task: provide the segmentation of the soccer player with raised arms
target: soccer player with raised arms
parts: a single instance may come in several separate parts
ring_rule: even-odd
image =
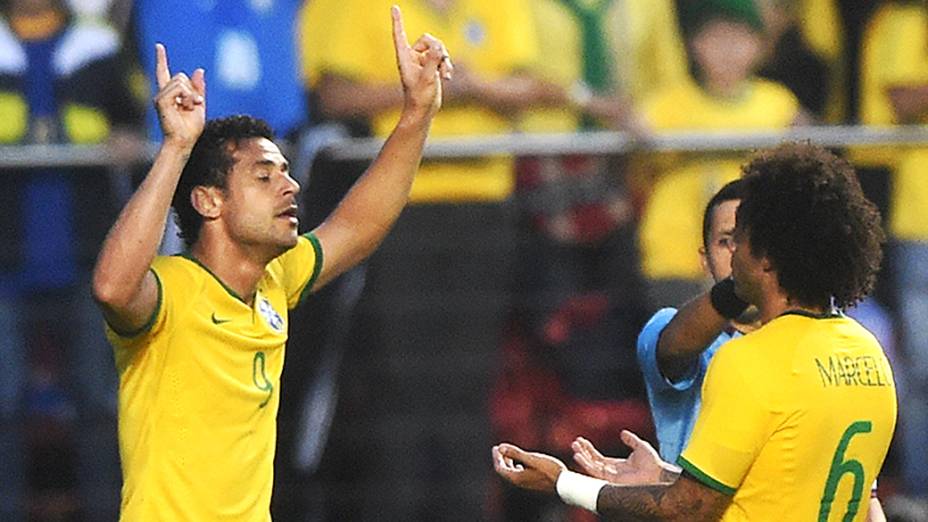
[[[405,205],[433,116],[441,105],[441,79],[450,79],[452,66],[442,42],[426,34],[409,46],[397,7],[392,12],[396,57],[405,100],[400,120],[375,161],[324,223],[304,236],[298,235],[297,204],[298,184],[289,176],[288,165],[266,123],[243,115],[205,122],[206,87],[203,70],[170,76],[165,48],[157,45],[157,110],[165,139],[146,178],[124,208],[105,241],[94,271],[93,291],[104,312],[119,371],[119,433],[124,479],[121,520],[134,521],[269,520],[280,378],[287,334],[287,311],[307,295],[368,256],[384,238]],[[181,256],[156,256],[172,200],[189,250]]]
[[[728,341],[714,355],[703,384],[702,405],[691,438],[678,461],[683,473],[672,473],[660,464],[655,451],[635,451],[626,464],[637,467],[639,486],[621,486],[568,471],[561,461],[504,443],[492,449],[497,473],[520,487],[559,494],[565,502],[584,507],[616,520],[866,520],[870,487],[884,460],[895,427],[896,401],[891,371],[879,344],[863,327],[839,311],[863,298],[872,289],[882,256],[883,235],[876,207],[865,199],[851,166],[818,146],[787,144],[761,154],[745,167],[744,195],[737,212],[732,265],[735,295],[757,307],[763,327],[746,336]]]

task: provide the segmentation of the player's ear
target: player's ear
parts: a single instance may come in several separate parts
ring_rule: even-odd
[[[702,268],[704,273],[711,276],[712,275],[711,270],[709,264],[708,256],[706,248],[704,246],[700,246],[698,250],[700,260],[700,264]]]
[[[214,219],[219,217],[223,202],[222,192],[219,187],[209,186],[197,186],[190,192],[191,203],[194,209],[206,219]]]

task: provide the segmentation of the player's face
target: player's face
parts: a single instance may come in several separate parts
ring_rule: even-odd
[[[289,174],[289,164],[275,143],[265,138],[253,138],[241,141],[233,154],[235,162],[227,178],[227,187],[223,213],[231,238],[247,246],[267,247],[279,254],[296,245],[298,233],[297,198],[300,186]]]
[[[736,212],[741,200],[729,200],[722,202],[714,207],[711,214],[711,221],[708,236],[708,243],[703,253],[703,257],[706,269],[716,282],[731,276],[732,253],[734,249],[734,234],[736,218]]]
[[[735,294],[746,302],[753,304],[760,304],[761,285],[764,274],[763,260],[753,254],[748,238],[748,233],[744,229],[736,227],[733,235],[734,249],[731,255],[731,274],[735,282]]]

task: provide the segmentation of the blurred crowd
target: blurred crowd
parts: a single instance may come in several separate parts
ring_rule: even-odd
[[[928,123],[928,3],[920,0],[50,0],[0,0],[0,144],[106,144],[113,168],[0,168],[0,496],[0,520],[117,520],[120,477],[115,429],[116,370],[88,289],[89,271],[106,230],[146,168],[137,161],[159,130],[151,104],[155,41],[166,44],[175,71],[206,69],[209,118],[244,112],[266,119],[289,146],[294,174],[303,184],[301,228],[317,225],[367,165],[365,161],[335,161],[324,146],[347,137],[385,136],[395,124],[403,98],[395,69],[388,11],[392,3],[401,5],[410,37],[427,31],[442,39],[452,53],[456,77],[443,85],[443,108],[430,129],[433,137],[622,130],[641,140],[663,131],[771,131],[797,125],[890,125]],[[653,439],[653,426],[633,348],[639,329],[657,307],[680,305],[708,284],[699,260],[702,209],[717,189],[738,176],[744,152],[677,152],[424,160],[407,209],[375,257],[318,294],[294,319],[283,380],[274,509],[275,520],[585,520],[587,515],[507,489],[490,477],[490,441],[502,440],[564,456],[574,436],[583,435],[612,454],[623,453],[618,431],[625,427]],[[849,312],[878,336],[893,363],[900,402],[897,434],[878,486],[889,520],[928,520],[928,330],[921,324],[928,309],[928,147],[850,147],[840,152],[852,160],[891,237],[877,294]],[[162,249],[175,253],[181,245],[169,232]]]

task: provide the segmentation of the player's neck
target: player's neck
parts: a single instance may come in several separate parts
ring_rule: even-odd
[[[211,272],[227,287],[233,291],[247,303],[252,304],[258,283],[263,276],[268,263],[273,257],[253,251],[239,244],[228,241],[210,241],[209,235],[201,238],[191,248],[191,255]]]
[[[780,313],[798,313],[814,317],[827,317],[836,313],[835,307],[830,304],[826,305],[817,305],[803,304],[793,299],[787,298],[787,309]]]
[[[797,312],[812,316],[819,317],[825,316],[833,313],[833,309],[829,306],[820,306],[801,303],[781,292],[775,292],[767,295],[758,306],[760,313],[760,321],[764,324],[777,317],[790,312]]]
[[[763,325],[760,319],[760,312],[755,306],[751,305],[741,316],[731,321],[730,327],[733,331],[737,331],[742,334],[746,334],[758,329]]]
[[[758,311],[758,319],[761,324],[766,324],[773,319],[779,316],[789,308],[789,303],[786,294],[768,283],[758,297],[758,302],[754,303],[757,307]]]

